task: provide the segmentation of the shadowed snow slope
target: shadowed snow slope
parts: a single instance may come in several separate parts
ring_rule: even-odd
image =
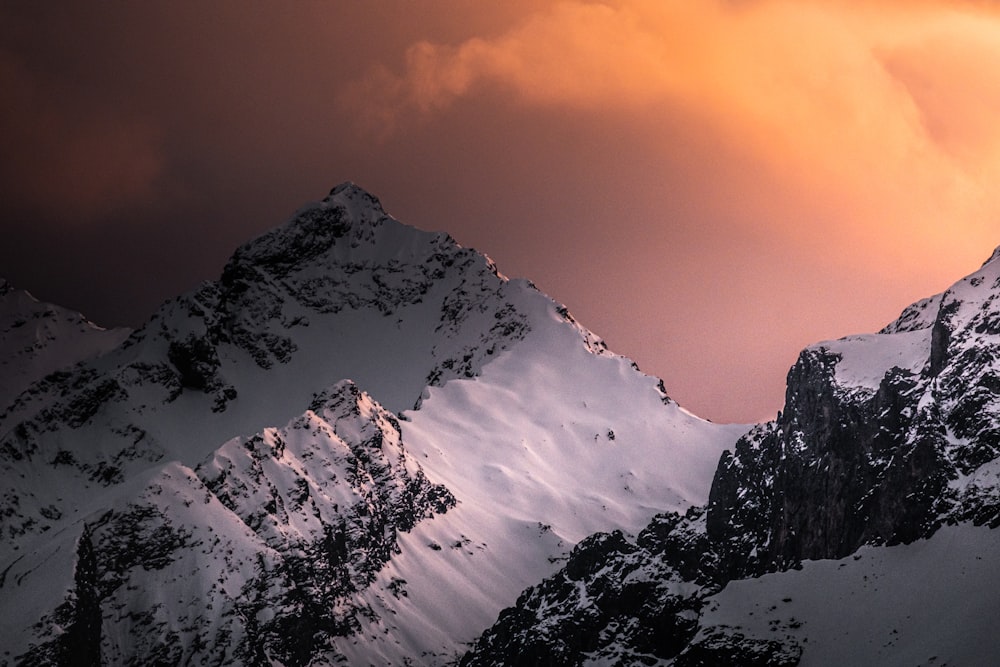
[[[1000,651],[1000,636],[994,631],[1000,615],[1000,577],[995,566],[1000,547],[1000,532],[968,525],[941,528],[932,538],[892,547],[863,547],[851,559],[804,562],[802,569],[766,575],[760,578],[733,582],[720,593],[706,600],[706,610],[696,642],[720,630],[750,638],[795,643],[802,647],[800,667],[832,667],[844,665],[879,665],[885,667],[920,665],[992,665]]]
[[[27,292],[15,289],[0,277],[0,413],[23,390],[36,381],[57,370],[98,356],[118,346],[131,332],[126,329],[105,330],[88,321],[80,314],[55,305],[40,302]]]
[[[386,215],[374,196],[345,183],[277,229],[237,249],[218,280],[167,303],[122,345],[103,355],[28,385],[0,419],[0,473],[4,487],[0,523],[0,659],[36,664],[88,654],[116,663],[208,663],[286,664],[441,662],[459,653],[528,584],[552,572],[575,542],[595,530],[639,529],[656,513],[705,503],[717,459],[746,429],[712,424],[687,414],[665,395],[661,384],[615,354],[527,281],[507,281],[486,257],[457,245],[449,236],[407,228]]]

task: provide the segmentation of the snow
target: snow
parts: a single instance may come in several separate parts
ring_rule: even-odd
[[[766,639],[795,638],[804,649],[800,667],[819,667],[849,665],[878,665],[885,667],[924,665],[992,665],[1000,651],[1000,635],[995,631],[1000,612],[1000,574],[993,555],[1000,552],[1000,531],[966,525],[943,527],[932,538],[894,547],[863,547],[855,555],[838,561],[806,561],[801,569],[730,583],[723,591],[708,599],[699,636],[712,627],[727,626],[739,628],[750,636]]]
[[[968,474],[963,474],[959,473],[955,479],[949,480],[948,487],[959,492],[975,486],[984,487],[996,487],[1000,482],[1000,458],[996,458],[983,464]],[[961,442],[952,438],[952,444],[958,444]]]
[[[479,378],[453,381],[430,391],[420,410],[406,413],[402,428],[408,449],[433,481],[445,484],[460,501],[457,507],[401,536],[402,551],[381,574],[377,589],[396,577],[407,580],[408,597],[382,599],[391,617],[419,618],[419,631],[400,625],[387,636],[369,628],[370,641],[348,655],[354,663],[369,659],[377,641],[387,662],[399,661],[395,641],[403,646],[403,654],[444,653],[458,642],[469,642],[494,621],[500,608],[513,605],[520,591],[554,572],[573,545],[588,534],[618,528],[637,533],[657,511],[682,511],[693,504],[705,504],[719,455],[746,430],[746,426],[715,426],[685,413],[673,402],[663,402],[656,379],[637,373],[626,358],[590,354],[571,327],[559,323],[554,304],[538,292],[525,292],[519,306],[534,324],[547,317],[554,326],[536,326],[523,342],[483,368]],[[440,552],[427,547],[431,543],[443,545]],[[468,547],[449,546],[465,539]]]
[[[835,340],[815,344],[809,349],[823,349],[841,356],[835,367],[835,377],[838,385],[875,391],[887,372],[896,367],[918,374],[929,359],[931,330],[927,327],[916,330],[890,334],[867,334],[850,336]]]

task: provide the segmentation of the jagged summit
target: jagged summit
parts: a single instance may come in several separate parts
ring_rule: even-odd
[[[884,327],[878,334],[892,334],[929,328],[933,326],[944,301],[954,303],[956,294],[962,292],[966,310],[973,303],[979,303],[979,308],[992,308],[993,300],[988,298],[1000,286],[997,282],[1000,278],[1000,247],[999,245],[977,271],[959,281],[946,291],[920,300],[905,308],[898,318]],[[980,304],[980,298],[967,292],[968,287],[975,289],[982,295],[986,295],[987,299]],[[953,305],[946,308],[957,308]]]
[[[334,188],[325,199],[299,209],[288,222],[246,243],[236,250],[225,267],[219,284],[229,302],[242,302],[249,308],[244,292],[260,297],[262,292],[279,292],[284,301],[286,292],[305,307],[326,312],[374,308],[384,315],[420,302],[433,286],[467,274],[467,280],[506,282],[489,258],[461,246],[446,233],[422,231],[399,222],[384,212],[377,198],[352,183],[344,183]]]
[[[379,198],[350,180],[346,180],[334,186],[325,199],[328,200],[337,197],[343,197],[349,199],[359,199],[366,202],[373,207],[382,208]]]

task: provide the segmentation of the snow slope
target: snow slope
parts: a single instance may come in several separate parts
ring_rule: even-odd
[[[722,627],[764,641],[786,636],[802,647],[800,667],[832,667],[844,665],[878,665],[886,667],[993,664],[1000,653],[1000,635],[995,631],[1000,612],[1000,577],[994,556],[1000,552],[1000,531],[965,525],[943,528],[931,538],[893,547],[861,547],[854,556],[840,560],[806,561],[801,569],[732,582],[722,592],[708,598],[697,642]]]
[[[809,348],[830,352],[840,357],[835,367],[835,382],[842,388],[863,390],[874,393],[887,373],[894,367],[903,369],[913,373],[919,373],[928,361],[930,355],[931,331],[930,327],[921,329],[896,333],[865,334],[850,336],[836,340],[817,343]]]
[[[387,216],[374,196],[345,183],[322,202],[303,208],[286,224],[238,249],[218,280],[169,302],[121,346],[105,355],[29,386],[0,419],[0,475],[6,487],[0,527],[0,660],[95,651],[117,662],[182,661],[192,664],[273,659],[289,664],[440,662],[460,652],[525,585],[553,571],[575,541],[596,530],[641,528],[654,513],[705,503],[716,460],[746,428],[711,424],[689,415],[664,394],[661,383],[615,354],[527,281],[507,281],[486,258],[441,235],[408,228]]]

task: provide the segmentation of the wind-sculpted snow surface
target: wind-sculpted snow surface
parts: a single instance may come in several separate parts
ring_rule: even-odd
[[[117,348],[28,384],[0,418],[0,664],[58,664],[80,660],[113,664],[442,664],[456,657],[524,587],[554,572],[578,540],[598,530],[639,530],[654,514],[706,503],[715,462],[746,428],[714,425],[688,414],[668,398],[661,383],[616,354],[526,280],[508,281],[485,256],[461,247],[446,235],[407,228],[386,215],[374,197],[346,183],[275,230],[237,249],[218,280],[168,302]]]
[[[794,665],[873,664],[974,664],[995,653],[995,586],[969,587],[965,573],[978,560],[996,561],[996,537],[983,532],[1000,524],[1000,255],[996,252],[983,267],[942,294],[914,304],[880,333],[820,343],[804,350],[789,374],[785,406],[776,421],[753,427],[719,462],[706,509],[657,517],[634,541],[618,534],[592,536],[581,542],[561,571],[524,593],[477,642],[462,662],[469,665],[549,664]],[[913,596],[914,579],[936,576],[962,589],[963,617],[975,626],[966,630],[921,631],[927,615],[893,613],[893,627],[873,623],[871,614],[855,614],[848,599],[838,598],[841,617],[832,623],[824,600],[836,593],[832,567],[806,566],[824,593],[816,594],[805,574],[791,574],[807,560],[848,558],[863,546],[882,563],[870,575],[884,579],[876,586],[866,573],[843,578],[860,605],[870,598],[884,607],[932,603],[934,595]],[[745,596],[761,590],[789,595],[764,608]],[[969,549],[946,559],[942,541],[964,536],[957,549]],[[767,574],[768,586],[726,584]],[[907,554],[934,554],[922,572]],[[907,551],[886,546],[931,542]],[[911,578],[890,575],[897,563]],[[945,525],[960,526],[961,533],[939,530]],[[959,636],[975,643],[960,646]]]

